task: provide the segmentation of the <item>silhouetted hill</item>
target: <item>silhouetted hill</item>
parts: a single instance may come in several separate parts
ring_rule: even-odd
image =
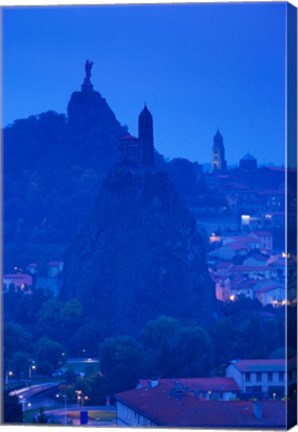
[[[62,289],[62,299],[77,298],[82,302],[88,314],[107,323],[112,332],[134,333],[147,321],[162,314],[185,319],[194,319],[204,324],[212,321],[212,313],[215,309],[215,299],[214,286],[208,274],[203,243],[196,229],[195,221],[185,206],[180,200],[174,187],[166,174],[154,169],[147,170],[133,165],[118,164],[114,166],[109,175],[104,181],[96,204],[91,216],[79,235],[68,250],[65,260],[64,285]]]
[[[97,195],[102,176],[117,159],[119,138],[127,131],[120,124],[106,102],[98,92],[74,92],[68,106],[69,118],[51,111],[22,120],[18,120],[4,130],[4,237],[6,242],[24,241],[33,242],[66,242],[71,241],[77,229],[85,219]]]
[[[17,120],[3,131],[4,141],[4,239],[6,243],[70,243],[80,229],[97,197],[102,178],[119,158],[119,138],[127,133],[127,128],[121,125],[103,97],[97,91],[76,91],[72,95],[68,104],[68,116],[51,111],[24,119]],[[185,202],[189,201],[189,196],[197,193],[196,175],[193,171],[194,164],[180,158],[168,164],[161,155],[156,152],[155,159],[157,167],[168,172]]]

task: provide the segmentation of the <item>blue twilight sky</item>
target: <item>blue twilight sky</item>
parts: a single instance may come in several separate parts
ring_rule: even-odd
[[[85,59],[93,60],[92,79],[95,88],[107,101],[121,123],[127,125],[132,134],[137,134],[137,118],[145,100],[153,116],[156,149],[167,157],[185,157],[203,164],[210,161],[213,138],[218,127],[223,136],[228,164],[235,164],[248,151],[256,157],[260,163],[284,164],[285,104],[285,61],[286,3],[229,3],[223,4],[196,4],[167,5],[23,7],[3,8],[3,125],[51,109],[64,114],[72,92],[80,89],[84,76]]]

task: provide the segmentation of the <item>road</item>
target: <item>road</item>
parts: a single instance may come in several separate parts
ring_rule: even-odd
[[[16,390],[10,392],[11,397],[12,396],[18,396],[20,400],[24,398],[27,399],[40,393],[43,392],[56,388],[59,384],[61,382],[57,382],[55,383],[44,383],[26,387]]]

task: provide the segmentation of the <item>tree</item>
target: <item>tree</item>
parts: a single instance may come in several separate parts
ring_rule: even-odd
[[[144,351],[141,368],[142,375],[150,377],[156,376],[161,377],[165,377],[169,376],[169,365],[171,361],[170,347],[169,346],[170,342],[178,333],[181,323],[177,320],[173,318],[164,316],[161,316],[156,319],[148,322],[145,327],[141,335],[141,340],[143,345]]]
[[[11,363],[11,368],[14,374],[14,375],[19,376],[22,374],[24,375],[28,375],[29,361],[29,354],[24,352],[18,351],[13,355]]]
[[[98,347],[101,342],[108,336],[108,330],[104,323],[100,322],[89,322],[79,327],[78,330],[74,332],[69,341],[68,346],[70,353],[75,356],[81,356],[82,349],[85,349],[87,357],[98,356]]]
[[[37,364],[38,369],[40,363],[47,362],[50,366],[52,372],[61,367],[65,364],[67,357],[65,348],[60,344],[46,337],[38,340],[35,351]]]
[[[100,352],[99,354],[101,371],[104,376],[108,384],[107,389],[111,396],[118,392],[134,388],[137,384],[139,376],[139,366],[141,357],[140,354],[140,348],[136,342],[132,337],[124,336],[120,336],[118,337],[105,339],[105,340],[100,346]]]
[[[10,396],[9,394],[9,390],[5,390],[4,393],[3,418],[3,422],[6,423],[12,423],[16,424],[19,423],[23,423],[23,413],[21,404],[19,402],[18,396]]]
[[[13,323],[4,323],[4,359],[11,359],[17,351],[22,351],[28,353],[30,353],[32,349],[32,336],[28,332],[24,331],[20,325]]]
[[[144,349],[142,365],[142,375],[148,377],[162,377],[166,378],[173,377],[181,377],[210,376],[213,365],[213,343],[207,332],[202,327],[196,326],[186,326],[174,318],[162,316],[155,320],[148,322],[141,336]]]
[[[60,320],[60,312],[62,305],[57,299],[52,298],[43,303],[37,316],[37,326],[41,335],[45,335],[59,340],[59,336],[61,335]]]
[[[64,304],[61,309],[60,316],[60,327],[63,332],[66,341],[82,324],[83,314],[82,306],[79,301],[75,299],[71,299]]]
[[[184,377],[199,377],[210,376],[213,366],[213,346],[212,341],[207,332],[201,326],[190,327],[183,326],[179,330],[176,336],[172,340],[170,344],[170,356],[172,365],[171,376]]]

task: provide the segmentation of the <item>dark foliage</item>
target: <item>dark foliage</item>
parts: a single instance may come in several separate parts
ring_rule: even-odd
[[[3,415],[2,420],[4,424],[18,424],[23,423],[23,413],[21,404],[20,404],[17,396],[10,396],[9,394],[10,390],[5,390],[4,392],[3,405]]]

